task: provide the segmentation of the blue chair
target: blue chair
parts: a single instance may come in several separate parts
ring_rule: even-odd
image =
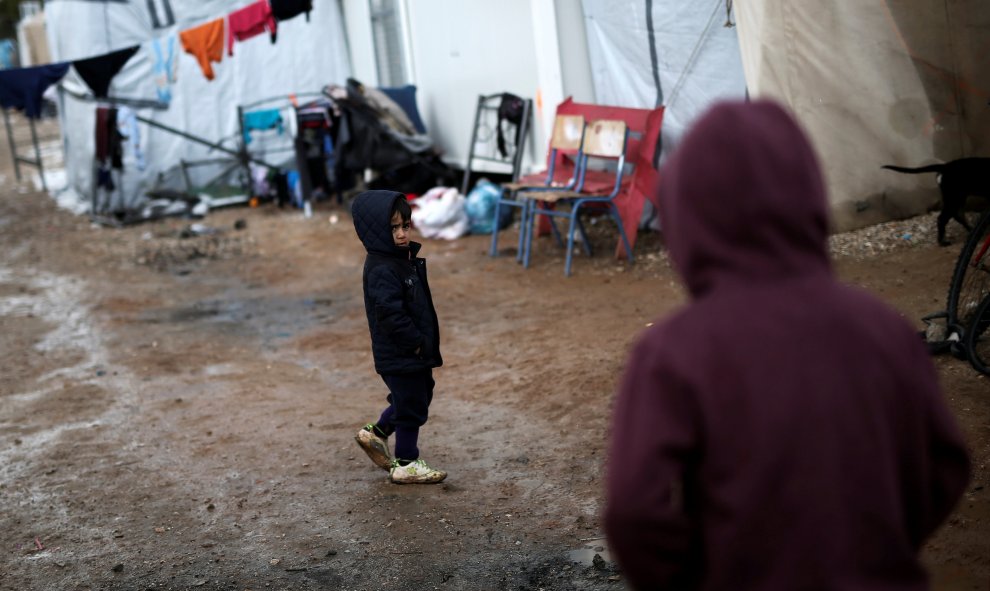
[[[540,215],[548,216],[553,230],[558,235],[554,218],[563,218],[569,221],[566,248],[565,276],[570,276],[573,256],[575,231],[579,232],[586,252],[590,257],[592,253],[591,245],[579,216],[593,208],[605,209],[616,223],[629,261],[633,261],[632,250],[620,215],[614,200],[621,190],[626,164],[625,153],[629,138],[629,129],[623,120],[598,120],[588,124],[581,146],[577,172],[576,186],[571,190],[541,193],[533,197],[534,203],[529,209],[524,262],[528,268],[530,258],[533,232],[532,226]],[[604,170],[592,170],[589,165],[592,160],[606,162]],[[569,205],[569,209],[562,211],[556,207],[560,205]]]
[[[547,172],[543,175],[530,175],[515,182],[503,184],[500,196],[494,210],[492,241],[489,254],[493,257],[497,256],[498,227],[497,223],[503,207],[516,207],[521,209],[520,229],[516,259],[528,266],[528,259],[524,259],[524,249],[529,237],[530,225],[529,220],[534,195],[548,192],[567,191],[575,188],[577,181],[577,165],[566,167],[566,157],[571,157],[576,162],[580,162],[580,150],[584,137],[585,123],[583,115],[558,115],[555,119],[553,132],[550,141]]]

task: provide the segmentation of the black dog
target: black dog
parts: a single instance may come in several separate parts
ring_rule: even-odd
[[[881,167],[899,172],[913,174],[936,172],[942,199],[942,208],[937,220],[938,245],[945,246],[949,244],[945,239],[945,229],[950,218],[957,220],[969,231],[971,228],[963,214],[967,197],[971,195],[985,197],[990,197],[990,158],[971,157],[954,160],[941,164],[937,164],[914,168],[909,168],[887,165]]]

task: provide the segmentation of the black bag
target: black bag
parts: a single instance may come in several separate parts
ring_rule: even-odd
[[[508,93],[503,93],[497,112],[498,119],[497,132],[497,143],[498,149],[503,158],[507,158],[508,154],[503,131],[503,121],[507,121],[515,125],[516,129],[515,145],[517,150],[521,132],[525,107],[525,101],[521,98],[515,95]]]

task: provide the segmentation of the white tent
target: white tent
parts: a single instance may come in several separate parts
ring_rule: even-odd
[[[664,155],[675,147],[677,142],[696,117],[717,100],[729,98],[741,99],[745,97],[746,89],[736,32],[723,0],[688,2],[673,0],[632,1],[626,0],[583,0],[586,34],[597,103],[640,108],[666,107],[662,131]]]
[[[823,3],[798,3],[767,0],[749,0],[736,3],[741,48],[747,81],[752,95],[774,97],[788,105],[808,130],[823,162],[837,228],[845,229],[918,213],[939,200],[932,176],[899,175],[879,168],[884,164],[915,166],[967,156],[990,156],[990,60],[985,49],[990,28],[990,3],[964,0],[926,0]]]
[[[233,57],[225,54],[220,64],[214,64],[215,80],[207,80],[195,58],[184,52],[176,39],[177,68],[168,109],[139,109],[139,115],[216,143],[226,139],[224,145],[232,148],[239,129],[236,106],[275,96],[319,91],[329,83],[342,84],[350,74],[349,60],[338,3],[334,0],[316,0],[308,21],[304,14],[278,23],[277,43],[272,44],[267,33],[235,44]],[[94,56],[140,44],[140,48],[113,80],[109,96],[157,100],[153,77],[154,49],[150,42],[154,38],[165,39],[181,31],[230,13],[248,2],[227,0],[107,0],[88,2],[59,1],[47,3],[45,11],[52,62],[62,62]],[[90,92],[72,70],[62,83],[60,115],[65,144],[65,161],[69,188],[80,202],[88,202],[92,194],[94,167],[95,102],[77,98]],[[141,171],[132,153],[125,152],[125,169],[113,208],[139,206],[145,191],[156,183],[159,173],[176,165],[181,158],[189,160],[217,158],[223,154],[177,135],[142,124],[138,127],[146,166]]]

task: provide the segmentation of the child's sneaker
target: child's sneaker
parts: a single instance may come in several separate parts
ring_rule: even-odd
[[[374,463],[379,467],[385,470],[389,470],[393,463],[386,441],[374,432],[374,425],[370,423],[359,430],[355,438],[356,442]]]
[[[446,478],[447,473],[441,470],[437,470],[430,467],[423,460],[419,459],[402,466],[397,461],[393,461],[390,473],[391,482],[399,484],[416,483],[430,484],[442,482]]]

